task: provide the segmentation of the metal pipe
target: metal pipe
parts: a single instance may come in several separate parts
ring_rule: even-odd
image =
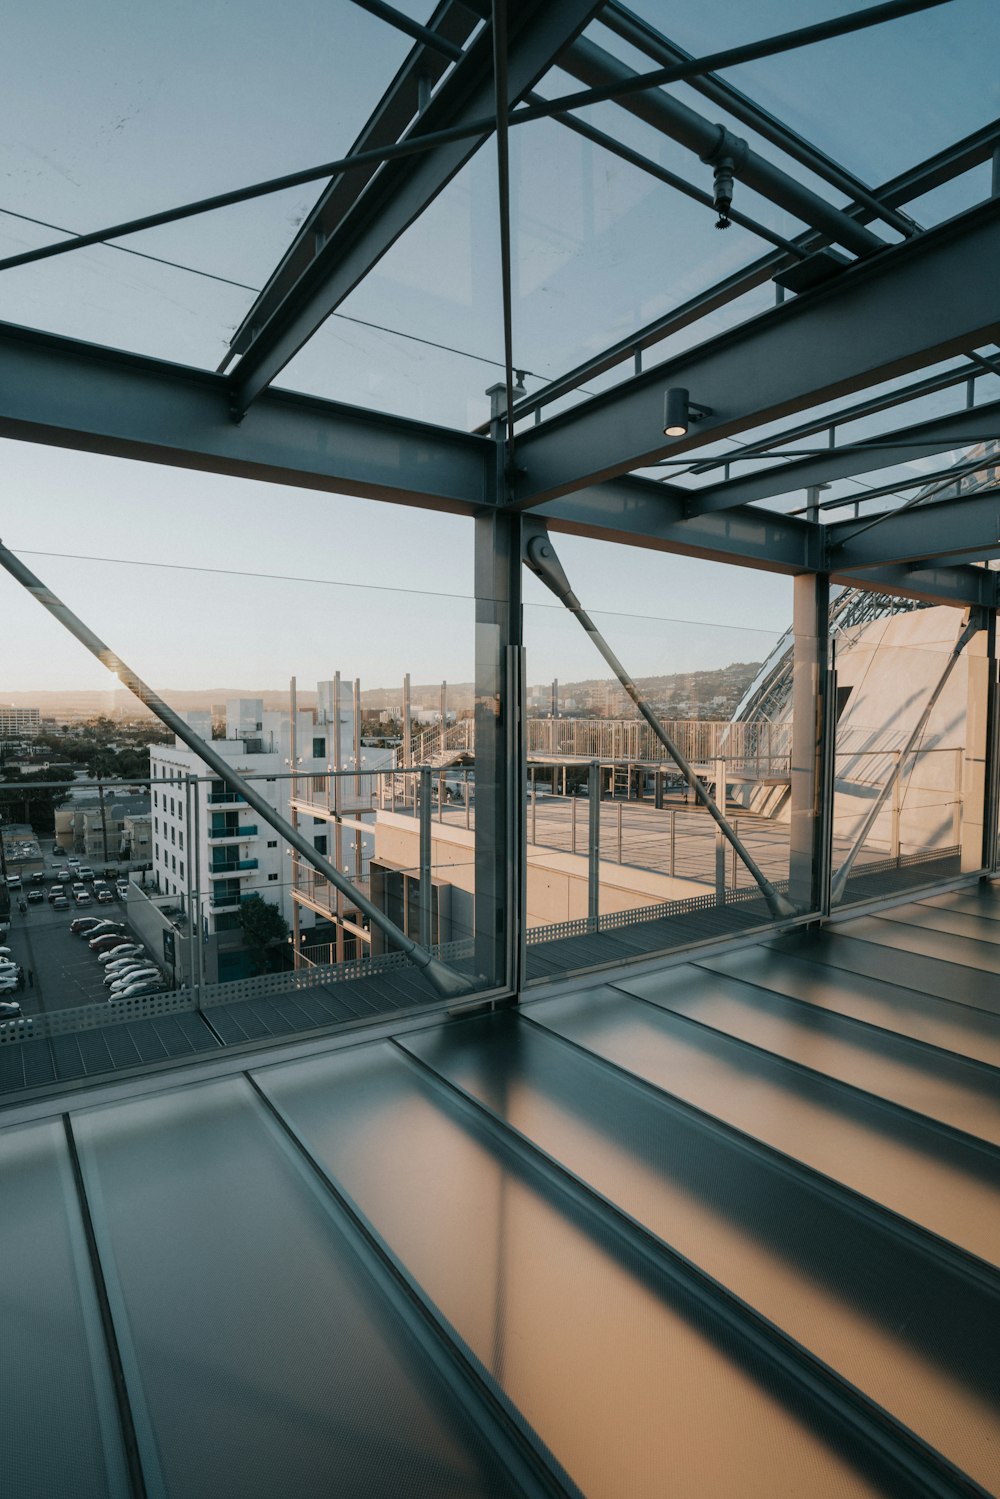
[[[692,767],[644,699],[638,688],[582,607],[572,590],[545,529],[540,522],[533,520],[525,525],[525,562],[578,620],[660,742],[678,766],[695,795],[734,847],[760,889],[772,914],[778,919],[796,915],[795,906],[772,885],[730,825]]]
[[[193,826],[188,830],[193,839],[193,848],[189,850],[189,859],[193,857],[195,870],[193,895],[194,907],[192,931],[197,957],[195,977],[195,1003],[197,1009],[201,1009],[205,975],[204,968],[204,947],[201,878],[201,823],[200,808],[201,788],[199,778],[193,777]]]
[[[863,257],[886,247],[886,242],[836,207],[764,159],[720,125],[713,124],[673,96],[656,88],[616,98],[618,104],[688,149],[710,166],[728,155],[734,161],[736,179],[835,241]],[[560,67],[593,89],[626,85],[641,76],[586,38],[579,38],[560,58]]]
[[[290,790],[290,818],[293,829],[299,830],[299,816],[297,807],[298,781],[294,776],[299,762],[297,750],[297,680],[293,675],[289,685],[289,705],[290,711],[289,732],[290,768],[293,774]],[[292,914],[293,970],[299,970],[301,945],[300,939],[301,925],[300,903],[294,898],[298,884],[298,864],[294,855],[291,860],[291,892]]]
[[[934,708],[966,644],[985,626],[979,612],[973,612],[951,652],[939,679],[932,691],[921,715],[904,748],[899,754],[894,767],[867,815],[846,858],[833,877],[831,888],[831,902],[835,904],[842,900],[854,862],[886,800],[892,793],[903,767],[924,731]]]
[[[440,995],[456,997],[472,992],[472,983],[404,934],[388,916],[358,891],[229,764],[176,713],[7,548],[0,541],[0,566],[31,594],[72,635],[145,704],[220,780],[236,793],[325,879],[354,903],[417,967],[423,970]]]
[[[598,930],[599,910],[600,819],[601,797],[601,768],[598,760],[592,760],[590,767],[588,786],[589,797],[588,810],[588,920],[592,931]]]

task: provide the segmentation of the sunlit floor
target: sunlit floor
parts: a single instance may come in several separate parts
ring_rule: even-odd
[[[826,1496],[994,1493],[1000,1484],[996,1356],[1000,1322],[1000,890],[981,885],[676,966],[464,1020],[433,1019],[379,1040],[345,1045],[329,1035],[236,1057],[223,1051],[159,1078],[132,1079],[0,1116],[0,1166],[6,1186],[0,1252],[9,1286],[2,1359],[7,1421],[4,1488],[12,1495],[205,1495],[273,1499],[304,1493],[440,1496],[577,1493],[593,1496]]]

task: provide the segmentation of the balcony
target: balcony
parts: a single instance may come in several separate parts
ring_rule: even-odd
[[[254,824],[217,829],[212,827],[208,834],[208,843],[213,844],[222,844],[236,842],[258,836],[258,826]]]
[[[240,793],[229,791],[222,792],[209,792],[207,798],[208,805],[213,806],[222,805],[245,804],[244,799]]]
[[[231,909],[237,909],[240,904],[252,898],[252,894],[239,894],[231,892],[220,894],[213,893],[209,899],[210,909],[214,912],[218,912]]]
[[[229,861],[224,863],[214,864],[209,868],[209,875],[212,879],[231,877],[236,877],[247,872],[255,870],[259,867],[259,862],[256,858],[237,861]]]

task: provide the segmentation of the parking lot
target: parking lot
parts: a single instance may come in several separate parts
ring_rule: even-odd
[[[105,971],[85,939],[70,932],[70,924],[78,916],[91,916],[127,923],[125,903],[118,900],[102,905],[95,903],[79,907],[71,900],[70,910],[55,911],[47,899],[20,912],[15,897],[10,917],[10,931],[3,943],[11,948],[13,960],[23,967],[26,987],[19,993],[9,996],[18,999],[25,1015],[50,1012],[108,1000],[108,992],[103,983]],[[67,873],[66,860],[45,856],[46,893],[57,875]]]

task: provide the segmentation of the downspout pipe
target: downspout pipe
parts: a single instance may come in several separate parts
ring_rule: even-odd
[[[831,888],[831,905],[843,901],[848,879],[857,856],[909,758],[925,729],[934,708],[965,646],[978,632],[986,627],[981,611],[973,610],[969,620],[954,646],[937,683],[930,694],[922,714],[865,819],[848,854],[832,879]]]
[[[755,880],[773,916],[778,919],[789,919],[797,914],[795,906],[768,880],[686,758],[661,724],[633,681],[573,592],[544,525],[534,519],[524,522],[524,562],[578,620],[660,742],[677,765],[696,798],[705,808]]]
[[[887,247],[885,242],[854,219],[763,158],[721,124],[714,124],[662,89],[655,89],[623,96],[615,102],[694,153],[703,162],[714,167],[727,158],[733,163],[736,179],[858,256],[867,256]],[[587,86],[593,88],[625,82],[640,75],[588,39],[580,38],[560,56],[559,66]]]
[[[84,645],[109,671],[113,672],[214,774],[235,792],[311,866],[345,896],[421,970],[443,997],[456,998],[472,992],[473,984],[404,933],[327,860],[237,772],[173,710],[0,541],[0,566],[29,592],[68,632]]]

